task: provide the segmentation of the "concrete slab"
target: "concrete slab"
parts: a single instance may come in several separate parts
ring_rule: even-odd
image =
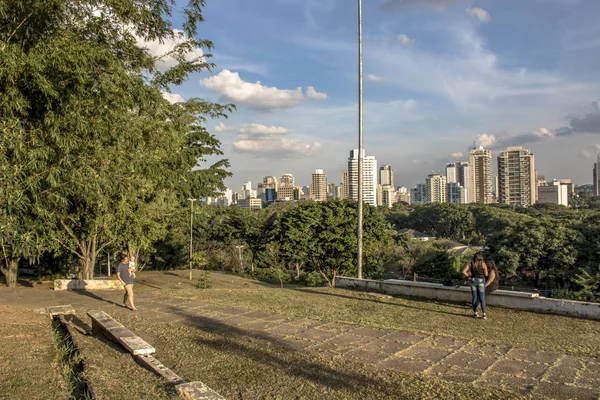
[[[70,304],[68,305],[63,305],[48,307],[46,309],[46,313],[49,314],[50,318],[53,318],[60,315],[75,314],[76,314],[75,310]]]
[[[181,395],[184,399],[188,399],[217,400],[225,400],[225,398],[220,395],[201,382],[197,381],[198,382],[193,382],[183,383],[175,386],[177,390]]]

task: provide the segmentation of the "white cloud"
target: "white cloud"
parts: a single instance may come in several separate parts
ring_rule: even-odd
[[[368,74],[367,76],[367,80],[374,81],[381,81],[385,80],[385,78],[372,74]]]
[[[496,141],[496,137],[494,135],[490,135],[486,133],[478,134],[473,143],[473,147],[483,146],[484,148],[493,146]]]
[[[410,38],[405,34],[401,34],[397,36],[397,40],[404,46],[408,46],[412,45],[415,41],[415,39],[414,38]]]
[[[221,122],[215,128],[215,132],[220,133],[230,133],[234,132],[239,134],[248,135],[264,136],[273,135],[282,135],[286,134],[290,132],[290,130],[286,128],[278,126],[268,126],[260,124],[252,123],[254,124],[246,124],[234,126],[227,126]]]
[[[459,159],[464,157],[463,153],[457,152],[453,153],[452,153],[449,158],[454,159]]]
[[[597,100],[593,102],[592,103],[593,108],[597,111],[600,112],[600,99]]]
[[[470,7],[465,10],[466,15],[479,21],[480,22],[486,23],[490,21],[491,17],[489,13],[485,10],[481,8],[475,7]]]
[[[310,86],[309,86],[306,91],[306,96],[311,99],[322,100],[327,99],[327,97],[328,97],[326,93],[320,93],[316,91],[314,87]]]
[[[234,151],[242,153],[248,153],[257,157],[282,158],[302,158],[310,155],[322,147],[321,143],[317,142],[309,143],[294,139],[290,139],[278,137],[265,140],[254,139],[249,137],[239,137],[233,144]]]
[[[241,79],[238,73],[224,69],[218,74],[201,80],[200,83],[205,87],[214,90],[237,105],[245,106],[252,109],[263,110],[292,108],[308,98],[315,99],[324,99],[328,96],[324,93],[319,93],[312,87],[308,87],[306,98],[300,86],[294,90],[264,86],[258,81],[254,83],[247,82]]]
[[[164,70],[175,66],[178,62],[171,56],[166,55],[173,50],[176,46],[188,40],[183,31],[175,29],[171,38],[166,39],[161,42],[157,40],[151,41],[147,41],[142,38],[135,35],[139,46],[147,48],[149,54],[159,59],[157,62],[157,67]],[[203,56],[202,49],[197,48],[186,54],[185,58],[188,62]]]
[[[175,93],[171,93],[165,92],[163,90],[162,95],[163,97],[172,104],[178,103],[179,102],[183,102],[185,101],[183,97],[179,94]]]
[[[588,158],[592,157],[591,156],[591,153],[585,150],[584,150],[579,153],[581,157]]]

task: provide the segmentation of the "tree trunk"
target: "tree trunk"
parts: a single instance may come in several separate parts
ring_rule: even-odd
[[[17,276],[18,270],[18,265],[19,259],[11,258],[4,260],[0,268],[1,272],[5,275],[6,283],[6,287],[16,287]]]
[[[79,245],[81,252],[81,254],[78,260],[78,278],[82,280],[92,280],[94,275],[94,269],[96,257],[96,249],[97,241],[95,235],[94,238],[88,241],[81,241]]]
[[[295,263],[295,267],[297,275],[296,278],[298,281],[300,277],[300,268],[301,264],[299,263]]]
[[[332,288],[335,287],[335,279],[337,274],[337,270],[336,268],[332,268],[332,275],[331,286]]]

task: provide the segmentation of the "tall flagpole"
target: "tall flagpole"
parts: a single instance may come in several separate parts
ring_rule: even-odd
[[[357,235],[358,243],[357,262],[358,278],[362,280],[362,273],[363,259],[362,255],[363,245],[363,138],[362,131],[363,127],[362,114],[363,112],[362,107],[363,81],[362,77],[363,73],[362,58],[362,0],[358,0],[358,55],[359,60],[358,67],[359,71],[358,96],[359,94],[358,103],[358,207],[358,224]]]

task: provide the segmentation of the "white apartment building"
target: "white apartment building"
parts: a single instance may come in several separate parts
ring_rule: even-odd
[[[468,192],[469,202],[487,204],[492,203],[492,162],[491,153],[489,150],[485,150],[481,145],[476,148],[470,150],[469,170],[469,181]]]
[[[568,207],[569,191],[568,186],[563,184],[559,181],[555,181],[542,185],[537,188],[538,192],[538,203],[545,203],[560,204]]]
[[[537,193],[536,194],[537,184],[534,156],[529,150],[524,149],[520,146],[509,147],[498,155],[498,169],[497,192],[498,203],[509,204],[515,206],[527,207],[536,203]]]
[[[426,182],[426,203],[442,203],[446,202],[446,176],[436,173],[432,173],[427,177]]]
[[[365,156],[365,153],[363,149],[362,156],[362,182],[363,202],[377,207],[377,162],[374,156]],[[350,151],[350,156],[348,159],[348,167],[349,197],[351,200],[358,201],[358,167],[359,159],[358,150],[356,149]]]

